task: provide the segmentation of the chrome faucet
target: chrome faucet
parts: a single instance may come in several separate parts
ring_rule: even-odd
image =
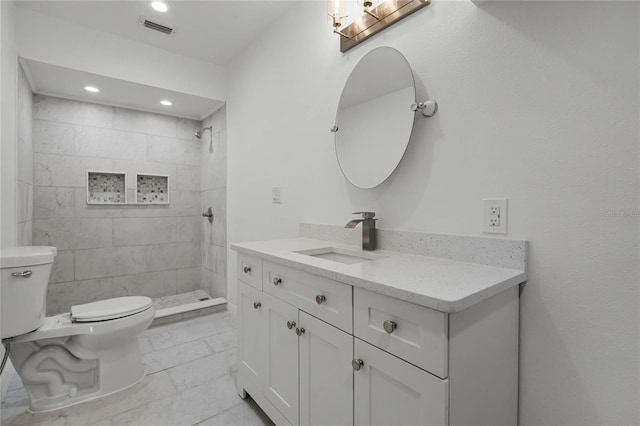
[[[363,231],[362,236],[362,246],[363,250],[375,250],[376,244],[375,221],[378,219],[375,219],[375,212],[355,212],[352,214],[362,214],[363,219],[355,219],[350,221],[346,224],[345,228],[355,228],[358,224],[362,222],[362,227]]]

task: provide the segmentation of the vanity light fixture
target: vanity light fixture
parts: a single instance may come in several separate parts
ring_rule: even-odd
[[[164,99],[166,100],[161,100],[160,103],[165,106],[171,106],[172,104],[172,102],[168,100]]]
[[[168,7],[165,2],[159,1],[155,1],[151,2],[151,7],[155,10],[162,13],[167,12],[168,8]]]
[[[85,86],[84,89],[85,90],[92,93],[97,93],[101,91],[97,88],[98,87],[93,86]]]
[[[344,12],[344,8],[341,0],[327,0],[329,24],[333,29],[333,32],[340,35],[340,51],[344,53],[370,37],[383,30],[409,15],[430,4],[431,0],[384,0],[377,4],[379,0],[358,0],[358,4],[364,8],[363,15],[345,27],[347,15]]]

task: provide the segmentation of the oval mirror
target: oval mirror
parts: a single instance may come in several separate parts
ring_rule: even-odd
[[[395,49],[388,47],[379,47],[366,54],[354,68],[347,81],[341,95],[336,115],[335,146],[338,162],[345,177],[356,187],[366,189],[378,186],[390,176],[399,164],[407,148],[412,131],[415,114],[410,107],[415,101],[415,85],[411,68],[403,55]]]

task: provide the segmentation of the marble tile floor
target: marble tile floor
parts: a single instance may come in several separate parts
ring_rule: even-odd
[[[217,425],[274,425],[251,399],[241,400],[235,389],[236,354],[235,316],[227,311],[217,313],[148,329],[140,337],[140,343],[144,358],[147,374],[141,382],[126,390],[95,400],[48,413],[32,414],[27,411],[28,399],[19,377],[15,375],[0,409],[1,425],[98,425],[102,426],[137,425],[161,426],[188,425],[212,426]]]

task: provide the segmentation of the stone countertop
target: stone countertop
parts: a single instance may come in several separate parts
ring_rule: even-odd
[[[527,277],[526,271],[478,264],[436,257],[403,253],[384,250],[364,251],[357,247],[329,241],[316,240],[307,238],[288,239],[250,242],[231,244],[231,248],[239,252],[330,279],[447,313],[458,312],[498,293],[526,281]],[[374,257],[375,259],[353,264],[345,264],[299,253],[297,251],[314,250],[331,247],[365,257]]]

